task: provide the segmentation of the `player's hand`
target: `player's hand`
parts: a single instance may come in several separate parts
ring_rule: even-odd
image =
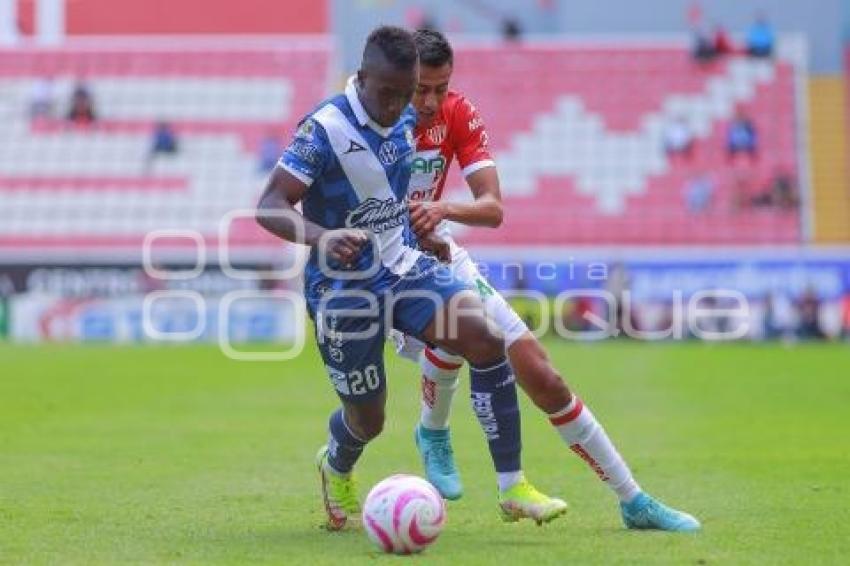
[[[409,206],[411,222],[411,226],[416,235],[420,237],[426,234],[433,232],[437,226],[446,216],[446,210],[443,202],[410,202]]]
[[[444,239],[438,236],[432,232],[419,238],[419,242],[421,249],[435,256],[440,261],[444,263],[451,263],[451,251],[449,243]]]
[[[352,264],[357,258],[369,239],[365,231],[358,229],[346,229],[331,230],[325,233],[320,243],[320,252],[326,254],[328,258],[337,262],[345,266]]]

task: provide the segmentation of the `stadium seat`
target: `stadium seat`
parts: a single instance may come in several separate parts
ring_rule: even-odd
[[[261,139],[271,131],[283,141],[290,135],[298,118],[327,94],[331,50],[325,41],[283,40],[255,45],[224,41],[209,49],[163,49],[153,44],[112,47],[108,40],[96,50],[72,46],[52,49],[0,49],[0,91],[3,95],[4,127],[0,131],[0,248],[16,251],[94,246],[139,249],[146,233],[152,229],[183,228],[198,230],[209,244],[216,244],[220,220],[229,210],[252,208],[265,179],[258,169],[256,151]],[[63,118],[72,89],[81,78],[93,96],[98,121],[87,127],[70,126]],[[55,101],[54,118],[30,122],[28,115],[28,98],[34,82],[50,77]],[[180,153],[149,162],[148,156],[154,124],[168,120],[178,135]],[[249,222],[237,245],[271,247],[279,244]]]
[[[464,230],[462,238],[466,244],[743,244],[795,243],[800,241],[800,216],[796,213],[736,208],[735,179],[744,174],[759,188],[779,165],[798,174],[796,68],[786,60],[773,63],[736,57],[708,67],[694,65],[684,48],[632,46],[546,47],[541,46],[463,46],[456,51],[456,88],[464,92],[481,110],[499,166],[507,212],[502,230]],[[725,154],[725,129],[737,106],[747,109],[758,129],[761,155],[755,163],[742,167],[730,165]],[[664,123],[683,116],[697,135],[693,160],[685,163],[670,160],[664,152],[662,140]],[[702,172],[710,172],[716,184],[712,207],[702,213],[689,213],[683,195],[684,184]],[[457,175],[450,180],[451,194],[466,191]]]
[[[455,87],[468,95],[482,111],[500,170],[507,211],[501,230],[466,230],[463,243],[478,245],[663,244],[768,244],[800,242],[800,214],[737,207],[736,178],[746,174],[754,191],[780,166],[798,175],[797,69],[784,59],[774,63],[735,58],[705,67],[693,64],[684,48],[619,43],[586,45],[457,46]],[[287,139],[299,117],[327,94],[331,55],[326,43],[290,44],[285,41],[255,46],[221,44],[213,49],[185,49],[140,45],[100,48],[0,49],[0,92],[3,96],[4,126],[0,132],[0,248],[35,249],[88,245],[138,248],[148,229],[187,228],[200,231],[209,245],[217,243],[219,221],[228,211],[253,207],[264,179],[258,171],[256,148],[268,131]],[[738,106],[747,109],[757,126],[761,144],[760,159],[746,166],[729,164],[724,149],[725,128]],[[683,116],[698,135],[692,161],[669,160],[661,147],[664,125]],[[89,127],[72,127],[60,117],[77,80],[84,79],[93,96],[99,120]],[[35,81],[52,77],[57,119],[29,122],[28,97]],[[685,183],[708,171],[717,183],[712,206],[700,213],[688,212],[683,195]],[[153,126],[162,119],[170,122],[179,136],[180,154],[147,162]],[[239,222],[231,232],[237,246],[275,248],[279,245],[250,222]],[[456,171],[450,179],[451,192],[466,191]]]

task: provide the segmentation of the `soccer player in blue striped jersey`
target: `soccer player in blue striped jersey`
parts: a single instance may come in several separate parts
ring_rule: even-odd
[[[326,371],[342,404],[330,417],[328,445],[321,448],[317,457],[329,529],[339,529],[359,515],[360,507],[351,471],[368,443],[382,431],[386,397],[383,349],[390,327],[460,355],[469,362],[473,405],[486,438],[500,486],[500,503],[505,519],[530,518],[543,523],[561,515],[567,507],[563,501],[543,495],[526,482],[521,468],[520,419],[514,375],[504,355],[504,340],[490,329],[480,297],[421,247],[447,258],[447,245],[434,235],[417,240],[411,228],[407,197],[415,146],[413,135],[416,117],[410,103],[419,78],[418,52],[411,33],[399,28],[384,25],[371,33],[365,46],[361,68],[342,93],[323,102],[300,123],[297,133],[272,174],[257,209],[257,222],[277,237],[312,247],[305,271],[305,297]],[[293,207],[303,202],[303,216]],[[446,320],[453,328],[446,333]]]

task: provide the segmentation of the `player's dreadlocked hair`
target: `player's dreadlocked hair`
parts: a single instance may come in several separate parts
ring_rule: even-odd
[[[371,32],[367,39],[363,54],[363,68],[379,54],[388,62],[396,68],[402,70],[411,69],[416,63],[418,59],[418,54],[412,34],[403,28],[385,25],[377,28]]]
[[[441,67],[446,64],[453,64],[453,51],[449,43],[443,34],[438,31],[430,29],[419,29],[414,34],[414,39],[419,55],[421,64],[430,67]]]

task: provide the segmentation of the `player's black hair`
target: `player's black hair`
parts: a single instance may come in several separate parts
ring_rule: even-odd
[[[411,32],[399,27],[384,25],[373,30],[368,37],[364,49],[362,66],[365,67],[379,55],[398,70],[407,70],[412,68],[416,65],[418,58],[418,52]]]
[[[453,51],[450,44],[443,34],[438,31],[431,29],[419,29],[413,35],[419,55],[421,64],[431,67],[441,67],[446,64],[453,64]]]

